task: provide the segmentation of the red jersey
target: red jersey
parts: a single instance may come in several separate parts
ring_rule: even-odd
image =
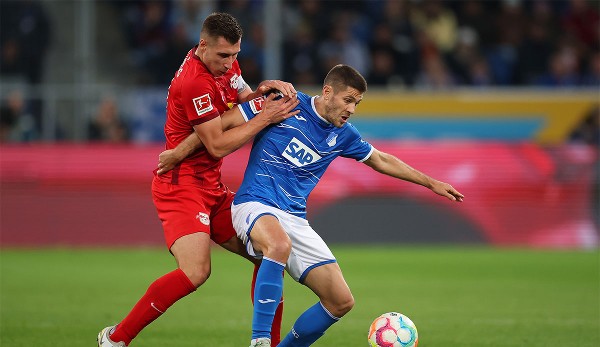
[[[214,119],[235,105],[238,100],[238,93],[245,88],[238,62],[234,61],[232,68],[225,74],[219,77],[213,76],[195,53],[197,45],[188,54],[172,80],[168,91],[166,112],[167,116],[165,125],[166,149],[173,149],[194,131],[193,126]],[[170,172],[160,176],[161,180],[167,180],[172,184],[185,183],[198,184],[208,189],[220,188],[221,169],[222,159],[216,159],[203,147],[186,158]]]

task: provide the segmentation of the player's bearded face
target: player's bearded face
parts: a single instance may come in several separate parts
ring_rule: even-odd
[[[357,106],[363,98],[363,94],[351,87],[345,87],[347,89],[335,92],[334,91],[325,97],[325,108],[326,112],[324,117],[335,126],[339,128],[346,124],[351,115],[354,114]]]
[[[198,51],[199,57],[211,73],[213,75],[217,77],[224,75],[228,70],[232,68],[233,63],[237,58],[238,53],[240,52],[241,40],[234,44],[232,44],[222,37],[214,38],[209,38],[205,39],[201,39]]]

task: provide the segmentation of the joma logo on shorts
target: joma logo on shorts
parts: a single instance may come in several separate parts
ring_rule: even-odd
[[[287,146],[282,154],[285,158],[289,160],[297,166],[304,166],[315,162],[321,159],[322,157],[312,150],[299,140],[294,137]]]

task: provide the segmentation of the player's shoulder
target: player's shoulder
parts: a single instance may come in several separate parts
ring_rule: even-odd
[[[181,83],[182,87],[187,90],[193,91],[197,91],[212,92],[216,90],[217,85],[213,75],[208,72],[201,69],[193,69],[193,71],[189,71],[185,76],[182,76]]]
[[[312,96],[300,91],[298,91],[297,96],[300,101],[306,103],[306,102],[310,102],[312,98]]]

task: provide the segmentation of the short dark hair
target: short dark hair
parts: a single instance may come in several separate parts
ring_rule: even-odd
[[[209,15],[204,21],[202,26],[201,35],[207,35],[213,38],[224,37],[229,43],[233,44],[237,43],[241,38],[243,34],[243,31],[238,21],[231,15],[227,13],[216,12]]]
[[[350,66],[343,64],[338,64],[331,69],[326,76],[324,80],[324,85],[329,85],[333,87],[336,92],[341,90],[345,90],[347,86],[355,89],[362,93],[366,92],[367,88],[367,83],[364,77],[355,69]]]

